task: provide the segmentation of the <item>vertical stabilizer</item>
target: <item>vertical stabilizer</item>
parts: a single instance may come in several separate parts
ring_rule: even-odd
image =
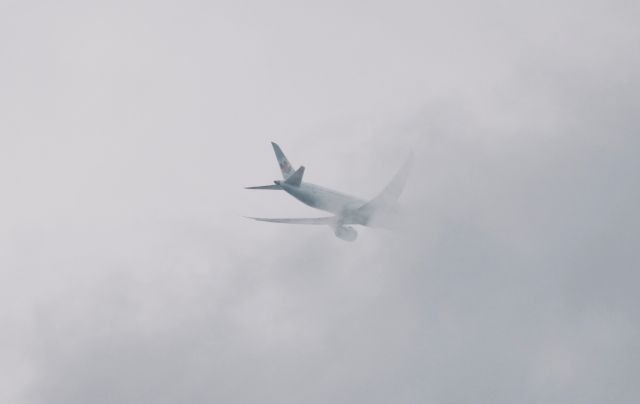
[[[275,142],[271,142],[280,168],[284,179],[288,179],[294,172],[294,171],[290,163],[284,154],[279,146]]]

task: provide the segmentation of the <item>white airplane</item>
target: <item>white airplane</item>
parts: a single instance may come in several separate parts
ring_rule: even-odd
[[[271,142],[284,179],[274,181],[274,185],[249,187],[245,189],[278,190],[283,190],[305,204],[312,207],[332,213],[335,216],[315,218],[294,218],[280,219],[248,217],[254,220],[279,223],[315,225],[327,225],[331,227],[338,238],[347,241],[354,241],[357,237],[357,231],[351,225],[360,225],[372,227],[392,228],[397,226],[400,221],[398,199],[405,185],[412,163],[411,155],[389,184],[376,197],[369,201],[365,201],[348,195],[310,183],[302,182],[305,167],[303,166],[294,171],[290,163],[278,145]]]

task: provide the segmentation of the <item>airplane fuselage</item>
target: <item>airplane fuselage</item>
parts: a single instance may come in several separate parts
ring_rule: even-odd
[[[340,225],[356,224],[365,226],[391,228],[398,222],[398,205],[394,204],[372,211],[361,208],[368,203],[366,201],[334,190],[310,183],[302,183],[296,186],[288,184],[283,181],[274,181],[274,183],[280,187],[286,192],[308,206],[335,214],[339,221]]]
[[[311,207],[332,213],[340,217],[353,224],[366,224],[366,218],[358,218],[357,210],[364,205],[366,201],[317,185],[309,183],[302,183],[297,186],[290,185],[283,181],[275,181],[275,184],[279,185],[282,189],[303,203]]]

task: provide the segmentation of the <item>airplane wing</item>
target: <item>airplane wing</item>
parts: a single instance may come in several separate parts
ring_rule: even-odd
[[[338,219],[334,216],[330,217],[310,218],[283,218],[281,219],[265,218],[247,217],[247,218],[259,221],[278,223],[296,224],[313,225],[329,225],[334,224]]]
[[[392,204],[397,201],[403,190],[409,175],[413,162],[413,154],[410,154],[408,158],[400,169],[391,181],[376,197],[359,208],[359,210],[365,212],[375,210],[377,206]]]

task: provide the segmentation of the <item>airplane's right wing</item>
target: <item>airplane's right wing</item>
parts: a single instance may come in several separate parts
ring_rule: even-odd
[[[285,218],[279,219],[265,218],[247,217],[247,218],[259,221],[278,223],[294,224],[315,225],[331,225],[337,222],[337,218],[334,216],[330,217],[310,218]]]
[[[358,209],[362,212],[373,212],[377,207],[395,203],[396,202],[403,190],[412,167],[413,161],[413,156],[411,153],[408,158],[400,169],[391,181],[382,191],[380,194]]]

